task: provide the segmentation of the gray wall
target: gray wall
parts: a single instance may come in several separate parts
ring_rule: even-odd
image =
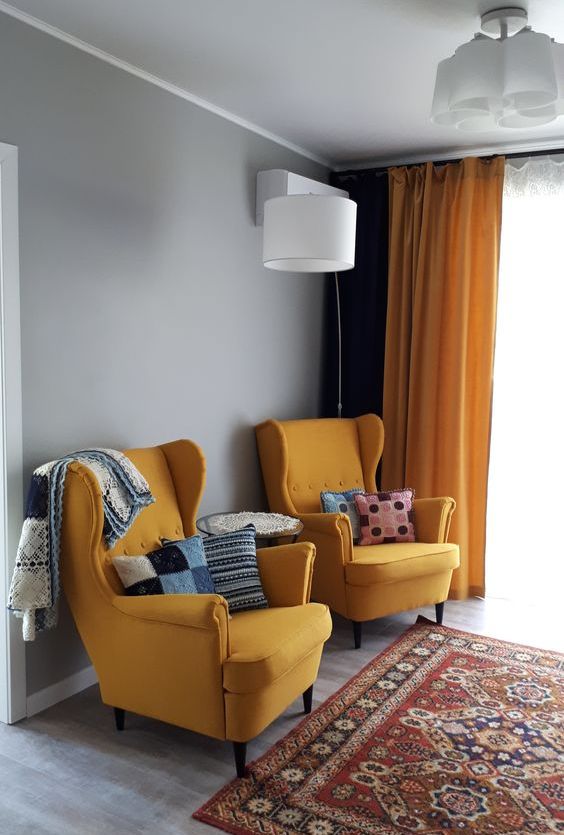
[[[254,226],[255,173],[261,168],[285,168],[323,180],[328,173],[320,166],[12,19],[0,13],[0,140],[19,146],[24,463],[26,480],[34,466],[85,445],[124,447],[148,445],[190,436],[203,446],[208,462],[208,482],[201,511],[256,508],[264,505],[252,426],[264,417],[314,416],[318,405],[322,307],[322,277],[291,277],[264,270],[261,263],[261,230]],[[41,635],[27,649],[28,693],[36,692],[89,664],[66,609],[56,632]]]

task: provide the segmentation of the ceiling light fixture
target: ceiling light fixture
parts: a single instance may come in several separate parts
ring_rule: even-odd
[[[453,56],[440,62],[437,71],[431,119],[435,124],[453,126],[466,131],[480,131],[501,127],[522,129],[550,123],[564,113],[564,45],[557,43],[547,35],[535,32],[527,24],[527,13],[524,9],[512,7],[496,9],[484,14],[481,19],[482,32],[475,35],[473,39],[457,48]]]

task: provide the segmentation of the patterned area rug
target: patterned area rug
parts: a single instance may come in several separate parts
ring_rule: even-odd
[[[564,832],[563,725],[564,656],[470,634],[420,621],[250,767],[248,778],[233,781],[200,809],[193,817],[234,834],[253,833],[316,835],[397,835],[401,833],[486,833],[490,835]]]

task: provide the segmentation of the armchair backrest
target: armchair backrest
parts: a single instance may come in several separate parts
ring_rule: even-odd
[[[109,595],[123,591],[111,560],[115,555],[142,555],[160,546],[161,538],[178,539],[194,534],[197,511],[205,483],[205,459],[199,447],[190,440],[180,440],[156,447],[126,450],[125,454],[147,480],[155,502],[141,512],[127,533],[112,550],[107,550],[102,536],[103,514],[101,498],[97,482],[93,476],[79,465],[73,464],[70,469],[84,474],[84,480],[67,477],[63,523],[63,568],[73,587],[71,607],[78,623],[83,608],[92,605],[92,599],[82,601],[82,592],[88,593],[81,583],[74,584],[69,578],[92,571],[101,585],[100,591]],[[93,510],[88,515],[81,511],[89,501]],[[85,529],[84,521],[87,517],[93,520],[89,529]]]
[[[371,413],[354,419],[319,419],[283,421],[269,420],[256,427],[257,440],[264,480],[270,506],[273,511],[294,515],[320,511],[320,493],[325,490],[336,491],[358,487],[367,490],[376,490],[375,473],[383,450],[384,430],[381,418]]]
[[[200,500],[205,484],[205,459],[199,447],[190,440],[181,440],[156,447],[126,450],[124,454],[128,457],[147,480],[155,502],[141,512],[127,533],[108,554],[108,558],[119,555],[141,555],[161,546],[161,538],[180,539],[196,534],[195,521]],[[108,580],[121,588],[111,564],[106,564],[105,569]]]

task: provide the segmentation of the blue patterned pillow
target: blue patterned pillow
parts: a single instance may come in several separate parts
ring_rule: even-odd
[[[227,600],[230,612],[267,608],[268,604],[262,588],[256,557],[256,529],[250,525],[242,530],[219,535],[212,535],[204,538],[203,545],[207,561],[216,592]]]
[[[365,493],[361,488],[353,488],[349,490],[338,492],[325,491],[320,494],[321,505],[323,512],[330,513],[344,513],[349,517],[352,529],[353,543],[357,545],[360,540],[360,520],[354,499],[354,495]]]
[[[195,594],[216,593],[207,563],[201,537],[196,535],[187,539],[170,542],[144,556],[119,556],[111,559],[127,595],[182,594],[184,593]]]

